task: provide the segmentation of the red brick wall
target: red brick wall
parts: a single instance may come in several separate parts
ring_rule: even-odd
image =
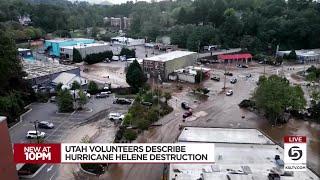
[[[18,178],[15,164],[13,158],[12,143],[11,145],[8,129],[6,119],[2,117],[0,117],[0,180],[17,180]]]

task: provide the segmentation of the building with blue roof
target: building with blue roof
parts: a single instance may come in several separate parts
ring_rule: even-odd
[[[45,40],[45,49],[50,52],[48,53],[53,56],[60,57],[60,48],[63,46],[71,46],[85,44],[91,44],[95,42],[95,40],[94,39],[76,38],[71,38],[73,39],[68,38],[66,39],[59,39]]]

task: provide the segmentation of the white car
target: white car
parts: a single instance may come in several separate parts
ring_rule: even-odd
[[[108,117],[110,121],[111,120],[120,120],[120,121],[124,119],[125,116],[123,114],[119,113],[110,113]]]
[[[230,96],[233,95],[233,90],[229,90],[226,92],[226,96]]]
[[[37,137],[40,138],[44,138],[46,135],[46,133],[38,131],[37,132],[33,130],[29,131],[28,130],[26,137],[29,139],[36,139]]]
[[[91,98],[91,94],[90,93],[86,93],[86,97],[90,99]]]

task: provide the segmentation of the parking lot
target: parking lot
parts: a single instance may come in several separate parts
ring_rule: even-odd
[[[116,105],[112,103],[114,99],[112,96],[107,98],[97,99],[92,97],[86,105],[88,109],[87,111],[76,111],[72,113],[68,113],[64,114],[60,113],[57,113],[57,108],[56,104],[52,103],[35,103],[30,106],[31,111],[26,113],[22,118],[21,122],[17,124],[9,130],[12,143],[36,142],[36,139],[27,139],[26,135],[29,130],[35,130],[34,123],[36,121],[45,121],[52,122],[56,126],[52,129],[38,129],[38,130],[46,133],[45,142],[51,143],[55,143],[64,142],[63,140],[72,132],[72,128],[83,125],[86,122],[90,122],[105,116],[110,112],[126,112],[129,106],[125,105]]]

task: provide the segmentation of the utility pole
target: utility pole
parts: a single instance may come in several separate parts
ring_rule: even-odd
[[[225,69],[224,74],[224,85],[223,89],[225,92],[226,86],[226,65],[224,61],[224,71]]]
[[[264,69],[264,73],[263,73],[265,77],[266,72],[265,71],[266,61],[265,57],[263,62],[264,64],[263,63]]]
[[[37,124],[38,120],[34,121],[34,126],[36,133],[37,142],[39,145],[39,140],[37,128]]]

